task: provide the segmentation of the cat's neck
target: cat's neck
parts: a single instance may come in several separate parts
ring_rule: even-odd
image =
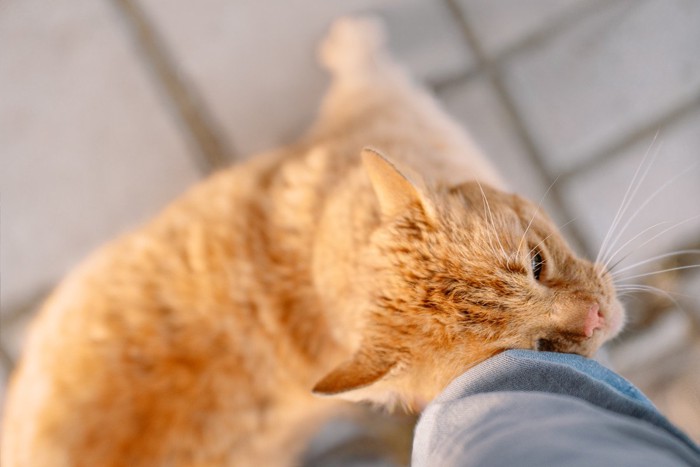
[[[293,157],[289,157],[272,169],[273,173],[266,198],[259,201],[264,203],[269,245],[265,254],[273,260],[275,272],[274,294],[287,296],[307,319],[317,320],[318,329],[325,329],[326,336],[315,336],[314,351],[347,354],[356,348],[364,319],[361,289],[362,278],[358,271],[358,261],[379,221],[375,196],[357,157],[345,157],[318,146],[309,150],[304,148]]]

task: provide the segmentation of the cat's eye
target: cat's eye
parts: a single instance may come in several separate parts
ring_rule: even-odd
[[[541,253],[537,250],[535,250],[534,254],[531,258],[531,267],[533,274],[534,279],[539,281],[541,275],[544,262]]]

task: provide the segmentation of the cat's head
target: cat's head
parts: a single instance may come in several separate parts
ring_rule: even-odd
[[[576,256],[548,217],[526,199],[472,182],[453,187],[435,187],[428,189],[410,181],[376,151],[364,150],[363,161],[377,197],[382,220],[362,258],[366,276],[372,278],[365,286],[370,306],[360,348],[350,360],[340,365],[316,385],[314,392],[324,394],[344,394],[351,399],[367,399],[383,402],[397,399],[407,403],[430,400],[454,378],[475,364],[506,349],[516,348],[575,353],[590,357],[607,341],[619,333],[624,321],[624,311],[617,299],[610,274],[601,267]]]

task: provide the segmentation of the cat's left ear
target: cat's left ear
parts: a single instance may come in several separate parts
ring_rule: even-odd
[[[316,384],[312,390],[314,394],[321,395],[335,395],[364,388],[377,382],[387,375],[397,363],[377,353],[371,353],[364,349],[360,349],[351,359],[341,364],[329,373]]]
[[[369,177],[378,200],[381,213],[384,218],[392,218],[404,212],[411,207],[420,207],[429,218],[434,217],[434,207],[417,184],[413,182],[377,150],[367,147],[361,153],[364,167]]]

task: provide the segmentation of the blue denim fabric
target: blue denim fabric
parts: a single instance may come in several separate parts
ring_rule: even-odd
[[[652,402],[637,388],[632,383],[595,361],[578,355],[550,352],[543,352],[528,350],[521,350],[517,349],[507,351],[503,354],[523,360],[547,362],[566,365],[579,372],[583,373],[600,382],[606,384],[612,389],[629,398],[642,403],[652,410],[657,410]]]
[[[474,367],[451,383],[439,397],[427,407],[417,427],[414,445],[414,465],[515,465],[538,465],[558,459],[557,465],[593,465],[594,460],[609,465],[688,465],[700,467],[700,448],[660,413],[646,396],[628,381],[593,360],[575,355],[510,349]]]

